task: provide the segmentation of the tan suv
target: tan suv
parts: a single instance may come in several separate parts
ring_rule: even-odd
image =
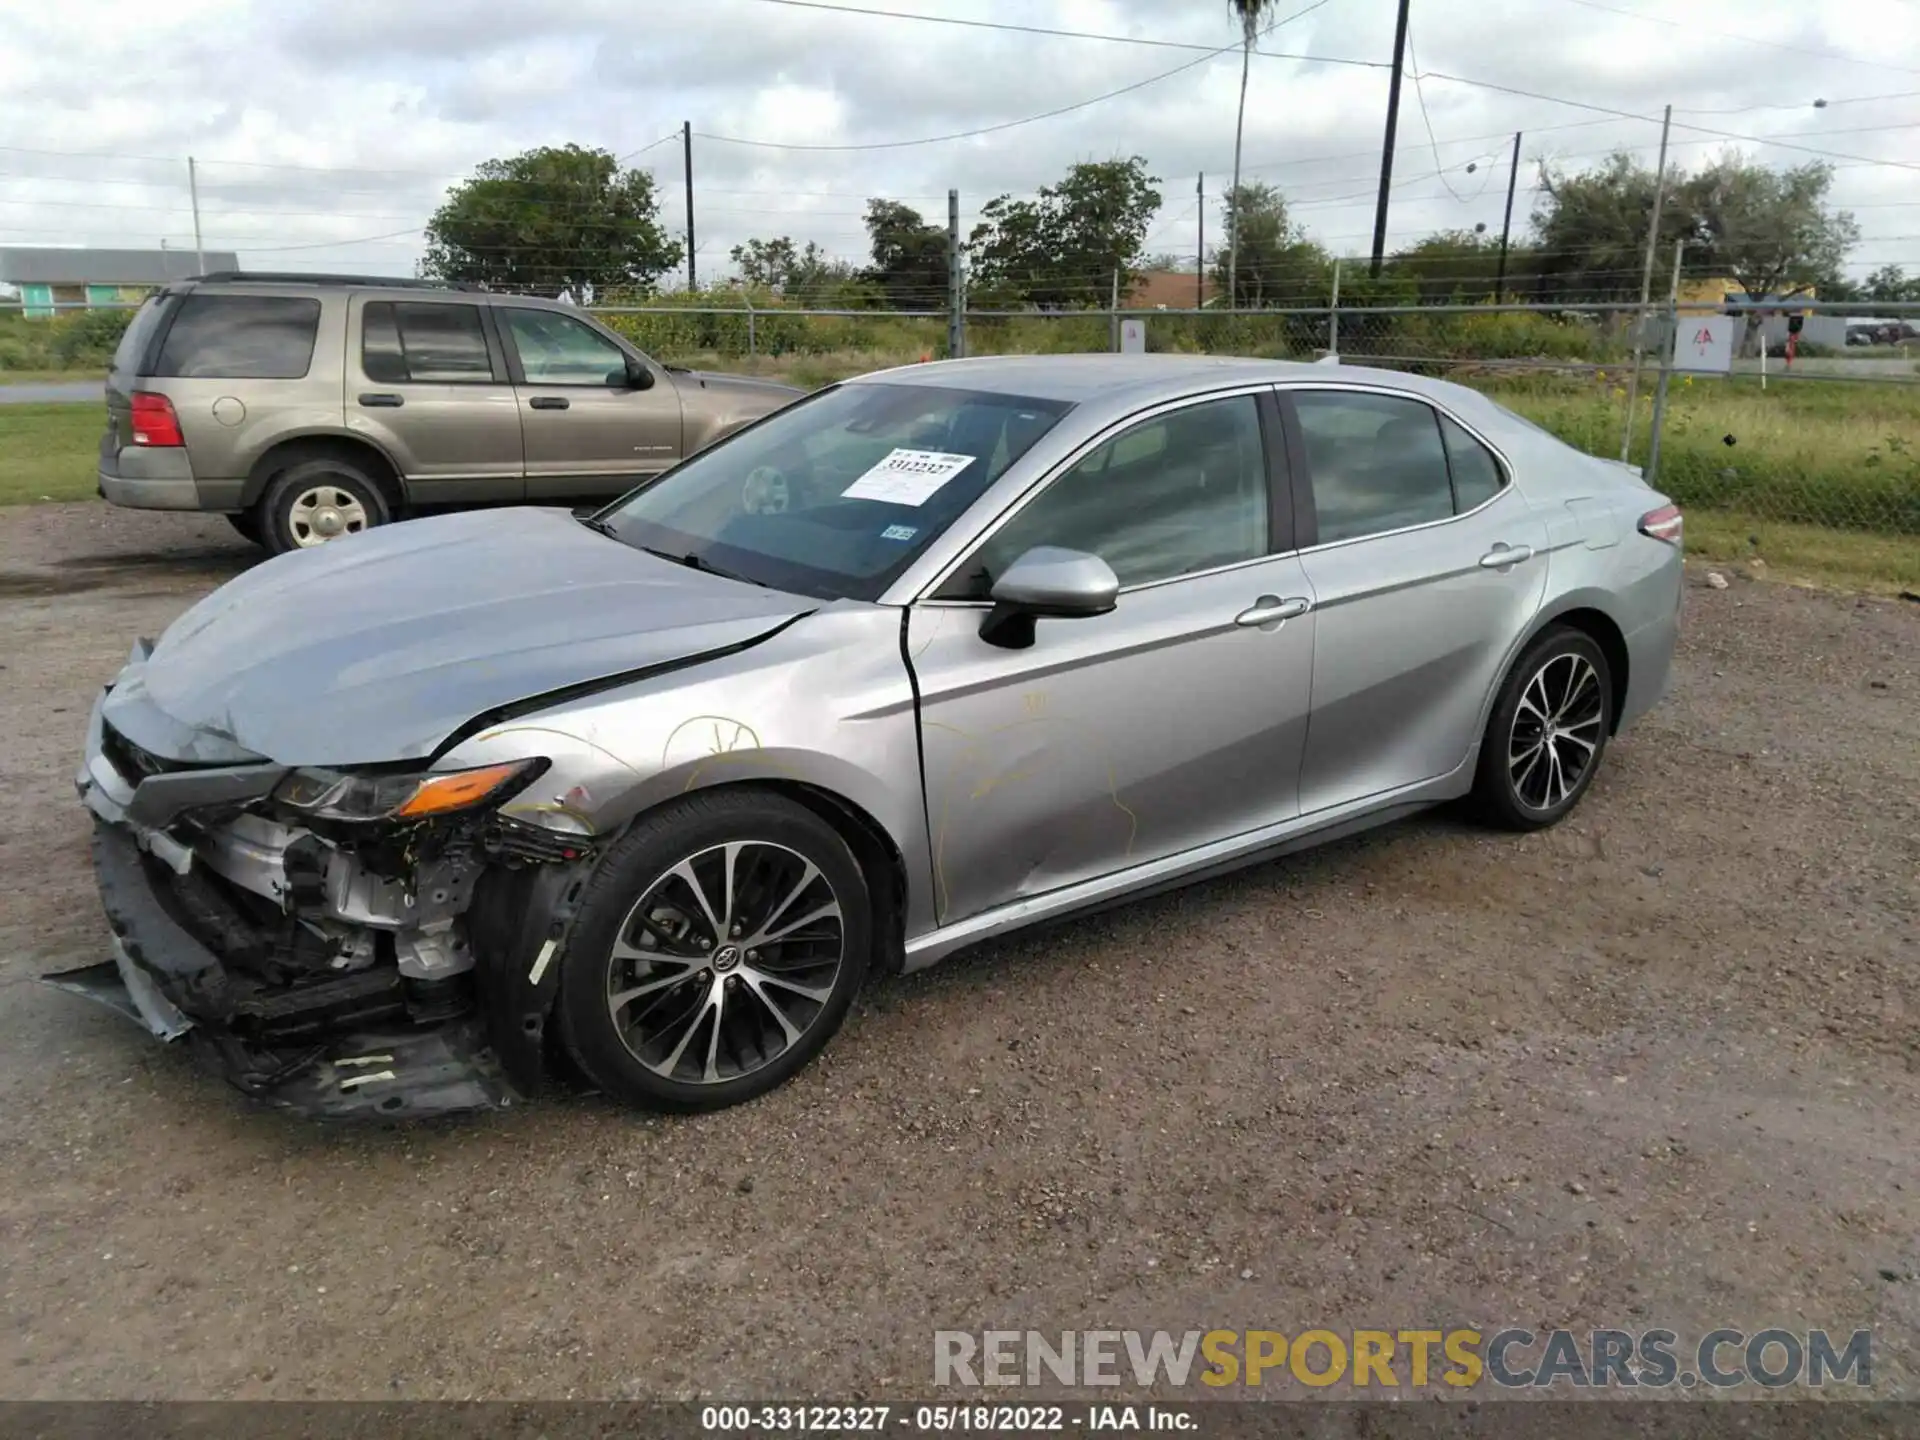
[[[224,512],[242,534],[276,552],[313,545],[424,509],[500,503],[569,503],[610,498],[804,392],[773,382],[666,367],[572,306],[440,283],[363,277],[223,272],[169,285],[140,307],[116,351],[106,386],[108,418],[100,449],[99,494],[111,504],[137,508]]]

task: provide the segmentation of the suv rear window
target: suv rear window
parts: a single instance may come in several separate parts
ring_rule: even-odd
[[[171,297],[164,294],[156,294],[147,298],[138,309],[124,331],[113,355],[111,367],[113,371],[125,374],[137,374],[164,316]]]
[[[321,306],[317,298],[194,294],[181,300],[153,373],[158,377],[197,378],[294,379],[305,377],[311,364]]]

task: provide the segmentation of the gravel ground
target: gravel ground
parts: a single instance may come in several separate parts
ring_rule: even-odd
[[[591,1098],[425,1128],[332,1132],[255,1110],[120,1019],[31,981],[105,953],[70,773],[89,699],[128,646],[253,558],[217,518],[132,515],[89,504],[0,511],[0,1156],[0,1394],[9,1397],[927,1397],[934,1329],[1622,1326],[1873,1329],[1876,1392],[1920,1396],[1920,1052],[1912,1013],[1920,869],[1920,606],[1694,578],[1673,696],[1617,745],[1582,810],[1553,832],[1493,837],[1436,814],[1174,895],[979,949],[911,979],[875,982],[821,1062],[763,1102],[698,1120],[635,1117]]]

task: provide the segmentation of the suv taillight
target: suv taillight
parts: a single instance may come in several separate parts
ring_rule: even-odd
[[[1637,527],[1641,533],[1655,539],[1678,545],[1683,542],[1683,514],[1677,506],[1667,505],[1644,514],[1640,519]]]
[[[134,392],[131,397],[131,437],[133,445],[145,447],[179,447],[184,445],[176,413],[169,399],[164,395],[148,392]]]

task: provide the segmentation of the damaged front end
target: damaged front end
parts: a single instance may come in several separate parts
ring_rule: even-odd
[[[570,905],[592,859],[590,837],[565,835],[499,814],[497,807],[537,779],[547,762],[536,759],[450,772],[396,766],[370,771],[294,770],[251,756],[221,753],[217,735],[175,744],[137,684],[96,704],[76,788],[96,819],[92,850],[102,901],[115,938],[112,963],[49,977],[50,983],[114,1006],[165,1040],[187,1036],[242,1092],[315,1117],[403,1117],[505,1106],[537,1089],[544,1073],[543,1028],[558,967],[547,964],[563,938]]]

